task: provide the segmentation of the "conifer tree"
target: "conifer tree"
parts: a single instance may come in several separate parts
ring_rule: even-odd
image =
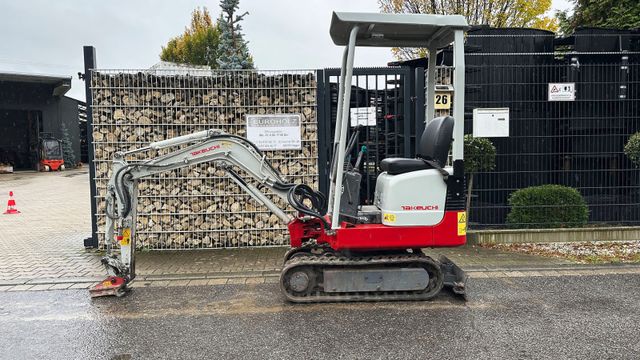
[[[240,22],[249,13],[246,12],[240,15],[235,15],[238,8],[239,0],[221,0],[220,5],[222,12],[218,23],[220,30],[220,43],[219,41],[217,64],[220,69],[254,69],[253,60],[248,50],[247,43],[243,38],[242,29]]]
[[[63,157],[64,163],[66,168],[71,168],[75,167],[76,163],[75,154],[73,148],[70,134],[68,129],[64,123],[63,123],[61,127],[62,137],[62,145]]]

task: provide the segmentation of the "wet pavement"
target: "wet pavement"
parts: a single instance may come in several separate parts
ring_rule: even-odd
[[[250,359],[402,359],[425,358],[490,359],[570,359],[640,359],[640,273],[627,275],[497,278],[474,279],[470,283],[471,298],[466,304],[446,292],[430,302],[291,305],[283,301],[276,284],[236,285],[136,289],[127,297],[90,299],[85,291],[5,292],[0,294],[0,358],[94,359],[171,359],[175,358]]]

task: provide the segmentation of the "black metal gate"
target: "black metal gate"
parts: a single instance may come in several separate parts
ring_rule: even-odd
[[[508,137],[490,138],[497,150],[496,167],[493,171],[479,173],[476,179],[470,221],[481,227],[503,227],[510,209],[508,198],[515,191],[526,187],[547,184],[556,184],[573,187],[581,193],[589,208],[589,224],[637,224],[640,219],[640,193],[638,189],[639,173],[622,151],[630,135],[640,130],[640,99],[638,91],[640,68],[638,52],[619,30],[605,34],[578,31],[569,39],[557,39],[554,34],[537,30],[521,30],[516,34],[500,29],[481,29],[468,34],[467,46],[475,48],[477,52],[467,54],[466,104],[468,114],[465,129],[467,133],[472,133],[471,111],[477,108],[508,107],[510,114],[510,131]],[[551,101],[548,95],[550,84],[567,83],[574,84],[575,99],[570,101]],[[556,47],[561,40],[564,49]]]
[[[362,125],[357,141],[350,155],[353,163],[362,147],[366,147],[362,163],[363,179],[361,189],[361,204],[371,204],[373,200],[376,180],[379,170],[378,164],[386,157],[413,157],[415,153],[416,129],[421,132],[423,124],[417,124],[416,119],[424,118],[424,96],[414,96],[423,92],[424,83],[423,71],[419,72],[407,67],[388,67],[384,68],[354,68],[351,92],[349,137],[357,124]],[[328,175],[331,161],[337,109],[340,69],[335,68],[318,71],[318,141],[320,173],[320,190],[328,194]],[[357,116],[354,112],[358,112],[362,116]]]
[[[557,184],[573,187],[581,193],[589,208],[589,224],[638,224],[640,220],[640,173],[623,152],[624,145],[630,136],[640,129],[640,35],[613,30],[595,32],[591,30],[578,31],[569,39],[559,39],[551,32],[527,29],[497,29],[479,28],[468,33],[466,44],[465,133],[473,134],[472,118],[474,109],[509,108],[510,120],[509,137],[490,137],[497,150],[496,167],[491,171],[476,173],[470,221],[477,227],[504,227],[509,208],[508,199],[514,191],[531,186],[547,184]],[[361,203],[369,204],[373,201],[378,165],[383,158],[397,156],[414,157],[416,136],[422,133],[424,118],[424,67],[426,58],[402,62],[400,67],[354,69],[350,108],[375,107],[375,124],[364,128],[351,155],[353,160],[360,146],[365,145],[369,150],[364,161]],[[318,103],[320,175],[320,189],[327,192],[337,101],[339,69],[326,69],[318,75]],[[575,85],[575,101],[556,102],[548,99],[549,86],[556,83],[570,83]],[[445,72],[452,64],[450,48],[438,54],[438,64]],[[437,76],[438,86],[450,82],[450,76]],[[449,110],[436,112],[441,115]]]

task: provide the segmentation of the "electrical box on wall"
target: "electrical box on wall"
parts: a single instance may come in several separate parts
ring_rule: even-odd
[[[509,108],[475,108],[473,111],[473,137],[509,137]]]

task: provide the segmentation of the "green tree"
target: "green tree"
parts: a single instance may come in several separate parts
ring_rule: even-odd
[[[164,61],[197,65],[207,65],[214,69],[218,67],[217,61],[220,33],[218,24],[214,24],[206,7],[201,8],[197,8],[193,11],[190,26],[186,27],[184,33],[171,39],[162,49],[160,59]]]
[[[640,1],[636,0],[572,0],[574,7],[571,15],[566,11],[555,14],[559,20],[561,31],[566,34],[570,34],[578,27],[597,27],[623,29],[634,29],[640,27]]]
[[[489,171],[495,169],[496,148],[489,139],[483,138],[475,138],[470,135],[465,135],[464,140],[464,158],[465,172],[467,175],[467,201],[466,206],[467,214],[469,214],[470,208],[474,174],[483,171]]]
[[[220,69],[254,69],[253,60],[248,50],[247,43],[243,38],[242,29],[240,22],[249,13],[246,12],[240,15],[235,15],[238,8],[239,0],[221,0],[220,5],[222,12],[219,20],[220,34],[220,38],[219,53],[217,63]]]
[[[378,0],[381,12],[388,13],[433,14],[447,15],[452,14],[462,14],[470,25],[489,25],[493,27],[529,27],[554,31],[558,29],[557,19],[545,15],[551,8],[552,0],[461,0],[449,1],[421,0]],[[393,52],[399,60],[421,57],[426,55],[426,49],[414,48],[394,48]]]
[[[67,126],[63,123],[61,127],[62,139],[62,145],[63,157],[64,163],[66,168],[75,168],[76,164],[75,152],[74,152],[70,134]]]

